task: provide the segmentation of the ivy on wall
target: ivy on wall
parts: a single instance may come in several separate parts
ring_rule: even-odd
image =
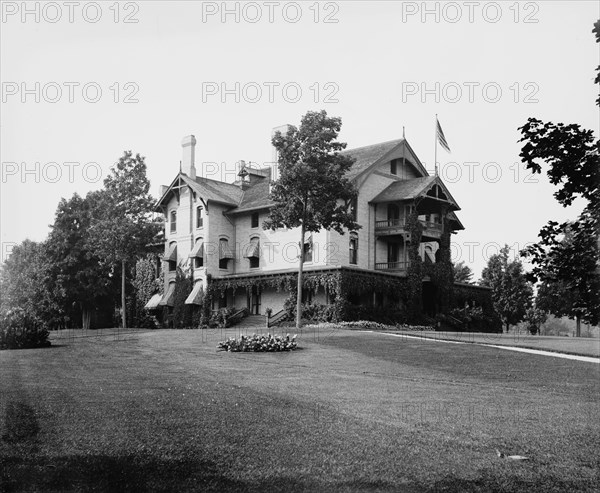
[[[410,242],[408,245],[408,254],[409,264],[407,270],[407,309],[409,313],[409,319],[415,321],[419,320],[422,314],[423,310],[422,296],[423,264],[419,251],[423,230],[423,226],[418,218],[418,214],[415,208],[408,216],[406,222],[406,228],[410,236]]]

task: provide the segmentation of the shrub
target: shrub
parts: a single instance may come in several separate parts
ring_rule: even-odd
[[[285,337],[271,334],[263,335],[252,334],[252,336],[242,336],[238,339],[233,338],[229,338],[225,341],[219,342],[217,347],[226,351],[235,352],[270,352],[289,351],[297,349],[296,334],[290,339],[289,333]]]
[[[235,318],[231,316],[240,311],[234,308],[222,308],[212,313],[208,322],[208,326],[212,328],[216,327],[221,328],[226,328],[239,321],[246,316],[248,313],[247,309],[243,309],[242,313]]]
[[[312,328],[329,329],[327,328],[336,329],[364,330],[383,331],[381,330],[390,331],[429,331],[433,330],[433,327],[428,325],[414,325],[404,324],[390,325],[371,321],[362,320],[358,321],[352,321],[333,323],[324,323],[316,325],[308,325],[303,328]]]
[[[44,347],[49,347],[47,324],[43,321],[29,314],[24,310],[20,308],[16,308],[7,310],[0,314],[0,350],[5,349],[18,349]]]

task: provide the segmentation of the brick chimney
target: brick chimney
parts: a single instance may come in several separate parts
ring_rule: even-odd
[[[195,151],[196,139],[194,135],[190,135],[183,138],[182,143],[182,152],[181,171],[185,174],[192,179],[196,179],[195,156]]]

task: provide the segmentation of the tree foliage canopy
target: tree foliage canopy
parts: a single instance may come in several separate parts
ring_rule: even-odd
[[[592,130],[582,129],[579,124],[545,123],[531,117],[520,129],[523,143],[520,158],[533,173],[541,173],[543,165],[547,166],[547,174],[551,183],[558,187],[553,197],[566,208],[577,199],[582,199],[586,205],[577,220],[560,223],[550,220],[539,232],[540,241],[523,250],[522,255],[530,259],[534,267],[531,274],[533,279],[541,282],[542,303],[555,315],[580,319],[596,325],[600,319],[600,294],[598,236],[600,225],[600,140],[596,140]],[[600,20],[594,24],[595,41],[600,41]],[[600,84],[600,66],[596,81]],[[558,292],[563,293],[559,298],[553,295]],[[600,97],[596,102],[600,105]]]
[[[342,234],[346,228],[355,230],[360,227],[354,220],[350,206],[357,193],[353,184],[345,175],[352,165],[353,159],[340,153],[347,145],[336,140],[341,127],[341,117],[329,117],[324,110],[319,112],[307,112],[302,118],[300,128],[292,126],[285,136],[278,131],[271,141],[279,154],[278,164],[279,170],[278,180],[272,184],[271,197],[275,204],[263,226],[274,230],[281,227],[292,228],[303,225],[306,232],[317,232],[324,228],[333,229]]]
[[[510,248],[506,244],[499,253],[491,256],[486,267],[482,270],[482,285],[492,288],[494,308],[508,329],[509,325],[513,325],[519,322],[524,318],[527,309],[531,306],[533,291],[531,284],[526,278],[521,261],[515,259],[510,262],[509,257]]]

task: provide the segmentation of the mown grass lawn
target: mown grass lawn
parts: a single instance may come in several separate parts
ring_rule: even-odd
[[[0,491],[525,491],[597,491],[599,484],[599,365],[517,353],[471,345],[453,345],[351,331],[303,332],[298,339],[302,349],[289,353],[217,353],[216,342],[235,333],[163,330],[128,334],[55,340],[55,346],[43,350],[0,351]],[[530,461],[516,462],[496,457],[496,451],[529,456]]]

